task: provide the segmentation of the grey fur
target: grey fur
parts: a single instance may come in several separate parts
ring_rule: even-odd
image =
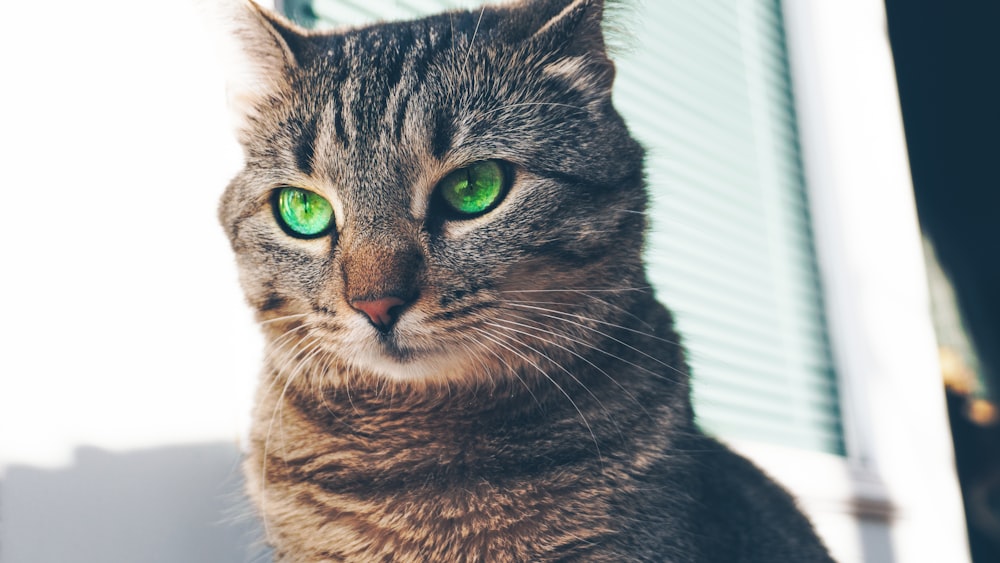
[[[246,165],[224,194],[219,214],[236,254],[245,293],[257,312],[269,344],[245,473],[280,561],[831,561],[826,551],[790,497],[752,465],[701,433],[694,424],[683,351],[668,311],[653,298],[641,261],[646,205],[642,150],[610,102],[614,68],[607,56],[601,29],[603,3],[597,0],[526,0],[517,4],[320,34],[307,33],[247,3],[234,12],[234,34],[247,55],[252,76],[235,82]],[[513,173],[513,183],[501,204],[481,217],[458,221],[437,207],[433,188],[450,171],[484,159],[503,160]],[[291,237],[276,224],[271,194],[282,185],[311,189],[333,201],[337,227],[330,235],[308,241]],[[406,298],[391,331],[377,331],[349,302],[382,296]]]

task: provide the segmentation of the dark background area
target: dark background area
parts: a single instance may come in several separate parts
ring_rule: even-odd
[[[940,263],[952,281],[963,317],[980,361],[982,375],[994,401],[1000,398],[1000,192],[1000,1],[993,0],[886,0],[889,33],[894,55],[918,214],[923,230],[935,245]],[[977,425],[964,416],[962,401],[949,397],[959,477],[962,483],[974,562],[979,563],[1000,561],[1000,454],[1000,427]]]
[[[995,398],[1000,392],[1000,268],[1000,90],[1000,3],[993,0],[886,0],[889,31],[894,54],[908,148],[919,217],[924,230],[936,245],[941,263],[957,290],[960,305]]]

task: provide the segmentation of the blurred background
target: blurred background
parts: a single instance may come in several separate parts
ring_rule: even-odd
[[[986,2],[750,0],[621,2],[610,12],[617,76],[615,103],[648,151],[652,225],[647,257],[656,294],[674,310],[691,355],[699,422],[776,476],[797,495],[840,562],[1000,561],[1000,442],[994,398],[1000,387],[998,221],[1000,186],[994,169],[1000,128],[996,72],[998,7]],[[0,60],[6,76],[0,106],[0,163],[11,198],[0,232],[6,264],[0,286],[7,299],[0,360],[0,562],[129,561],[240,562],[266,560],[258,528],[241,495],[239,462],[262,346],[240,293],[230,250],[215,217],[216,200],[241,163],[224,104],[224,69],[216,57],[215,34],[193,2],[58,1],[44,6],[15,2],[0,19]],[[480,2],[437,0],[280,0],[275,7],[306,27],[321,27],[417,16]]]
[[[1000,561],[1000,438],[996,402],[1000,397],[1000,178],[994,165],[1000,152],[1000,76],[991,69],[1000,54],[1000,42],[995,23],[1000,20],[1000,3],[966,0],[945,4],[928,0],[885,0],[920,226],[926,238],[933,310],[960,481],[962,487],[973,561]]]

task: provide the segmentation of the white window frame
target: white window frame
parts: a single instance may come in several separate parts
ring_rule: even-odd
[[[843,457],[755,443],[732,444],[792,490],[839,561],[962,562],[970,558],[930,309],[929,297],[884,6],[881,0],[784,0],[783,11],[804,167],[831,343],[839,380],[847,457]]]

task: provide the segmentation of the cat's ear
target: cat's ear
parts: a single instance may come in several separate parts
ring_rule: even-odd
[[[262,103],[286,87],[294,70],[299,64],[297,57],[307,32],[281,17],[259,6],[251,0],[198,0],[212,22],[226,69],[226,81],[228,101],[238,129],[243,130],[257,114]]]
[[[606,46],[602,26],[605,4],[605,0],[534,0],[527,3],[545,18],[540,21],[534,36],[556,42],[566,55],[600,55],[607,56]]]
[[[601,95],[610,94],[615,73],[613,64],[608,55],[603,26],[605,0],[533,0],[526,3],[544,16],[532,36],[532,40],[544,43],[550,51],[559,54],[561,58],[547,67],[545,72],[563,75],[572,82],[584,86],[589,90]]]

